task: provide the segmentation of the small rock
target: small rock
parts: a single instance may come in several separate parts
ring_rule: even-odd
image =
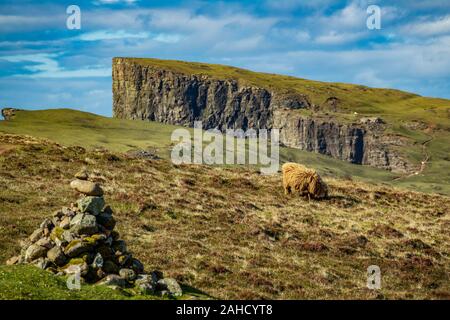
[[[53,227],[53,224],[51,220],[52,219],[47,218],[41,223],[40,228],[45,229],[49,229],[50,231]]]
[[[77,201],[77,204],[79,209],[82,213],[87,212],[92,214],[96,216],[97,215],[101,212],[105,204],[103,197],[93,196],[87,196],[83,198],[82,198]]]
[[[118,274],[119,272],[119,268],[114,262],[110,260],[106,260],[105,262],[104,260],[104,264],[102,269],[107,273],[110,274]]]
[[[105,212],[101,213],[97,216],[97,222],[104,227],[109,230],[113,230],[116,224],[116,221],[112,215],[108,213],[103,213]]]
[[[104,263],[104,261],[102,255],[99,253],[97,253],[92,263],[92,267],[96,269],[99,269],[103,267]]]
[[[38,240],[42,237],[43,233],[43,228],[39,228],[37,229],[31,234],[29,238],[32,243],[36,242]]]
[[[79,192],[88,196],[103,196],[103,191],[99,184],[89,181],[76,179],[71,182],[70,185],[71,188],[74,189]]]
[[[114,251],[117,253],[118,252],[119,254],[123,254],[127,253],[127,246],[125,241],[121,240],[116,240],[118,241],[114,241],[112,246]]]
[[[117,258],[117,262],[118,262],[120,266],[125,266],[127,263],[132,257],[130,254],[122,254],[124,255],[119,255]]]
[[[142,294],[149,294],[151,295],[155,293],[154,283],[152,282],[152,278],[151,276],[146,274],[141,274],[143,275],[138,275],[135,282],[135,286],[139,291]]]
[[[62,266],[66,263],[67,259],[63,251],[60,247],[56,246],[55,246],[47,252],[47,256],[49,260],[58,266]]]
[[[83,234],[90,235],[94,234],[98,231],[98,227],[97,225],[95,216],[88,214],[79,213],[71,220],[70,225],[70,231],[76,234]]]
[[[33,244],[29,246],[25,253],[25,260],[29,262],[42,257],[46,255],[48,249],[45,248],[35,244]]]
[[[46,238],[42,238],[40,239],[36,242],[36,246],[37,245],[44,247],[48,249],[52,249],[50,248],[54,247],[54,244],[50,239]]]
[[[33,264],[39,268],[42,269],[46,269],[51,266],[51,261],[50,263],[49,259],[42,257],[41,257],[36,260],[35,260]]]
[[[136,279],[136,274],[132,269],[124,268],[123,268],[119,270],[119,276],[126,280],[126,281],[130,282]]]
[[[6,265],[13,265],[18,264],[20,258],[19,256],[16,256],[12,257],[6,261]]]
[[[78,262],[79,259],[73,259],[69,261],[69,262],[64,268],[63,270],[65,274],[78,274],[78,272],[81,276],[85,276],[88,273],[89,269],[89,268],[86,262],[82,261]],[[75,260],[77,261],[72,261]]]
[[[126,287],[127,283],[126,280],[117,275],[113,274],[110,274],[95,284],[98,285],[115,286],[122,287]]]
[[[70,224],[71,218],[69,216],[65,216],[61,221],[59,225],[62,229],[68,229],[70,228]]]
[[[83,169],[79,171],[75,174],[75,178],[82,180],[86,180],[90,177],[89,176],[86,170],[84,169]]]
[[[87,252],[93,248],[92,244],[82,241],[78,239],[76,239],[72,241],[65,247],[64,252],[69,258],[75,257],[85,252]]]
[[[178,283],[175,279],[171,278],[163,278],[165,279],[161,279],[157,282],[156,289],[159,291],[167,291],[170,296],[174,297],[178,297],[182,295],[182,290]]]
[[[138,259],[134,258],[132,258],[130,265],[131,268],[138,274],[143,273],[144,271],[144,266]]]

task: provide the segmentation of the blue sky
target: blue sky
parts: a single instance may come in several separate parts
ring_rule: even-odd
[[[450,0],[396,1],[341,0],[215,1],[137,1],[104,0],[74,1],[69,2],[61,1],[0,1],[0,107],[7,106],[32,109],[68,107],[106,115],[112,115],[111,70],[111,58],[117,56],[152,57],[227,64],[259,71],[292,75],[317,80],[357,83],[371,86],[396,88],[429,96],[450,98]],[[72,3],[81,8],[81,30],[70,30],[66,28],[67,8]],[[366,27],[367,7],[374,4],[381,8],[381,30],[370,30]]]

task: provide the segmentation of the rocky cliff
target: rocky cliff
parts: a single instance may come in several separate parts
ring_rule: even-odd
[[[113,109],[114,117],[129,119],[149,120],[178,125],[193,126],[194,121],[203,121],[203,129],[216,128],[223,130],[228,128],[245,130],[249,128],[269,129],[280,128],[280,142],[286,146],[328,155],[335,158],[359,164],[364,164],[397,171],[407,171],[409,165],[391,148],[389,138],[383,134],[384,126],[380,123],[365,121],[352,124],[344,123],[328,118],[302,115],[294,109],[313,109],[317,107],[311,104],[307,96],[292,92],[276,92],[266,88],[250,86],[231,79],[219,79],[205,75],[182,73],[151,65],[138,64],[134,59],[117,58],[113,59]]]

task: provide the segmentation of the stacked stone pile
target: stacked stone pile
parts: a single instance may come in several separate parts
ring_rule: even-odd
[[[153,294],[175,296],[179,296],[183,293],[178,283],[173,278],[164,278],[160,271],[145,273],[143,264],[128,251],[125,241],[120,239],[118,232],[114,230],[116,223],[111,208],[104,203],[103,191],[100,185],[88,180],[89,176],[87,172],[81,170],[70,184],[71,188],[82,194],[76,203],[55,212],[51,218],[45,219],[23,244],[20,255],[9,259],[7,264],[21,264],[26,263],[35,265],[59,275],[79,275],[84,282],[89,283],[101,284],[114,287],[130,288],[142,294]]]

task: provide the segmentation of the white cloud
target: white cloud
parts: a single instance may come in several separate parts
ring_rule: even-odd
[[[435,21],[424,21],[412,23],[403,27],[403,32],[411,35],[424,36],[433,36],[446,34],[450,34],[450,15],[447,15],[434,20]]]
[[[100,30],[98,31],[82,34],[76,38],[83,41],[94,41],[107,40],[128,39],[132,38],[137,39],[141,39],[150,37],[150,33],[146,32],[131,33],[123,30],[112,31],[104,30]]]
[[[341,32],[339,33],[335,31],[332,31],[327,34],[318,36],[314,41],[319,44],[325,45],[329,45],[344,44],[357,40],[363,37],[364,33],[360,32],[356,33],[343,33]]]
[[[30,63],[23,68],[33,73],[27,74],[16,75],[16,77],[35,78],[78,78],[101,77],[111,77],[111,68],[100,67],[96,66],[92,67],[88,67],[72,70],[65,69],[60,67],[58,62],[55,59],[59,56],[56,54],[48,54],[42,53],[42,54],[6,56],[0,57],[0,59],[15,63]]]

